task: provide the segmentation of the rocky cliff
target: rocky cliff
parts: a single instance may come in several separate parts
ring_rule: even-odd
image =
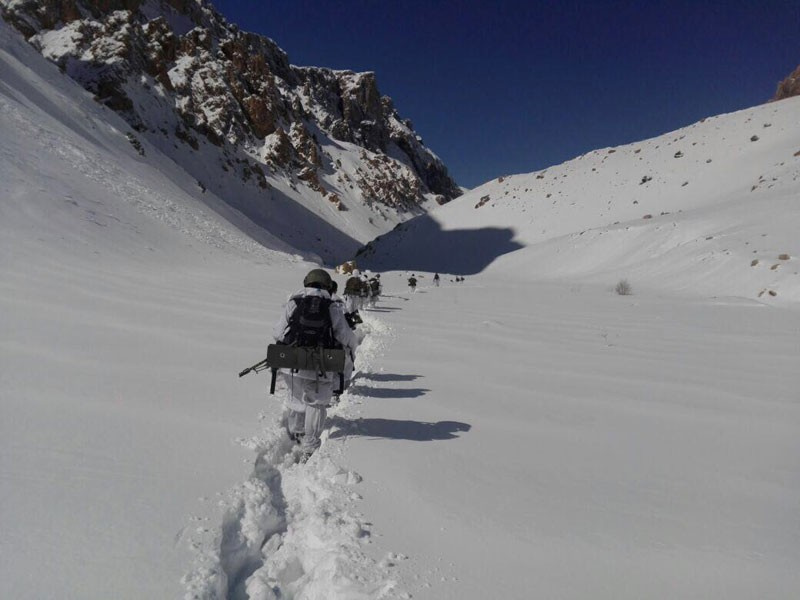
[[[392,228],[396,224],[462,193],[440,160],[421,143],[409,120],[401,118],[389,97],[380,95],[375,74],[292,66],[286,53],[268,38],[243,31],[223,18],[207,0],[0,0],[1,15],[44,55],[94,95],[95,99],[122,115],[133,130],[127,134],[134,146],[141,136],[192,174],[204,192],[207,188],[260,225],[299,248],[319,253],[324,259],[344,256],[358,245]],[[320,227],[306,227],[302,220],[306,213],[342,232],[345,238],[320,234]],[[293,202],[300,206],[289,220],[275,206]]]

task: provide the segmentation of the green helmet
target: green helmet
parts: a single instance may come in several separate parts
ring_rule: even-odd
[[[305,276],[303,283],[304,287],[317,287],[326,290],[330,290],[332,286],[332,280],[329,274],[324,269],[313,269]]]

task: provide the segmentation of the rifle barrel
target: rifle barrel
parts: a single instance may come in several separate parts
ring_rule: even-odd
[[[239,373],[239,377],[242,377],[252,371],[257,373],[267,367],[267,359],[265,359],[244,370]]]

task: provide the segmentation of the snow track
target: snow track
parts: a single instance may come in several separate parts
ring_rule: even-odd
[[[246,481],[229,491],[221,502],[221,526],[212,543],[196,540],[191,543],[197,555],[195,567],[184,578],[187,599],[220,600],[266,600],[281,599],[312,600],[409,598],[408,594],[397,589],[391,575],[392,561],[378,562],[366,554],[364,546],[370,542],[369,526],[357,511],[356,504],[361,498],[354,488],[362,480],[359,475],[343,466],[347,442],[346,435],[329,442],[328,431],[323,436],[323,445],[306,464],[298,463],[297,450],[285,433],[285,417],[281,413],[268,418],[263,435],[239,442],[255,452],[256,457],[252,473]],[[366,315],[362,330],[367,334],[360,347],[356,362],[357,373],[367,375],[375,369],[391,336],[391,329],[379,320]],[[348,390],[330,413],[329,428],[348,420],[363,402],[363,397]],[[365,379],[353,390],[371,385]]]

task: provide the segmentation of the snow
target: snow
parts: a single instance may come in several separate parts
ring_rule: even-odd
[[[353,440],[352,465],[365,479],[367,510],[378,523],[393,523],[392,547],[414,558],[409,572],[428,584],[444,576],[433,593],[413,588],[414,596],[443,598],[540,595],[565,598],[789,597],[799,584],[794,572],[798,543],[793,495],[797,488],[797,313],[776,314],[757,305],[617,297],[595,286],[516,284],[484,276],[439,288],[424,288],[409,301],[390,304],[397,337],[384,362],[387,391],[367,393],[375,401],[361,427],[378,435]],[[428,443],[401,444],[410,438]],[[395,468],[384,474],[386,460]]]
[[[795,202],[800,185],[800,98],[793,98],[706,120],[656,138],[616,148],[601,149],[540,172],[498,178],[479,187],[420,219],[405,223],[376,243],[367,263],[379,269],[438,270],[465,274],[478,273],[489,267],[491,272],[529,280],[569,279],[613,286],[621,278],[629,279],[634,288],[689,294],[742,296],[775,304],[800,302],[800,276],[798,272],[800,213]]]
[[[689,143],[706,141],[718,170],[681,187],[692,146],[678,160],[657,141],[588,156],[547,171],[488,183],[428,218],[410,224],[376,246],[375,258],[401,266],[382,275],[386,297],[365,316],[356,382],[332,411],[323,447],[304,465],[282,430],[280,401],[267,395],[268,377],[235,374],[261,359],[283,302],[311,266],[276,239],[249,237],[247,220],[215,204],[214,196],[147,142],[141,157],[125,137],[131,130],[0,23],[0,543],[1,598],[289,598],[302,599],[655,598],[783,599],[798,596],[800,581],[798,346],[796,202],[797,101],[788,101],[706,121]],[[741,139],[748,118],[760,127],[758,140],[727,149],[712,136]],[[420,266],[446,260],[453,265],[436,288]],[[646,148],[652,187],[640,186],[637,147]],[[622,274],[631,280],[633,296],[617,296],[611,289]],[[421,285],[409,294],[405,267],[413,268]],[[597,166],[626,176],[592,180]],[[544,195],[561,191],[557,207],[545,209]],[[670,194],[658,193],[654,182],[678,183]],[[488,192],[497,206],[472,207]],[[521,192],[541,185],[532,201]],[[535,209],[535,224],[520,218]]]
[[[83,36],[79,28],[77,22],[66,26],[58,30],[49,31],[34,37],[33,41],[34,45],[42,48],[44,57],[57,62],[67,55],[76,53],[81,44]]]
[[[239,33],[206,5],[188,6],[189,15],[180,16],[169,3],[149,1],[140,7],[144,19],[162,11],[165,20],[176,27],[173,34],[194,33],[194,56],[166,65],[168,71],[154,76],[140,73],[137,60],[120,51],[132,43],[149,48],[148,60],[161,56],[160,43],[147,38],[151,26],[129,28],[130,11],[114,11],[99,21],[85,19],[52,31],[41,31],[29,40],[46,56],[77,81],[112,105],[132,107],[126,117],[138,137],[145,139],[196,179],[197,185],[210,191],[231,206],[221,208],[227,217],[236,212],[252,221],[246,229],[249,236],[281,238],[284,246],[314,261],[321,257],[330,267],[350,258],[361,245],[426,208],[435,197],[432,193],[411,194],[411,206],[392,208],[393,199],[371,190],[368,181],[389,185],[398,173],[415,189],[420,180],[396,161],[392,170],[382,161],[376,164],[359,145],[341,145],[312,122],[294,122],[290,136],[298,143],[298,133],[314,134],[314,156],[300,156],[290,165],[267,155],[269,140],[265,144],[250,133],[249,117],[245,115],[220,75],[228,61],[203,48],[213,39],[235,41]],[[280,77],[263,84],[266,101],[272,86],[285,103],[302,104],[321,122],[331,123],[339,114],[336,72],[313,69],[302,72],[308,84],[297,90]],[[345,181],[334,161],[343,157],[356,168],[356,181]],[[427,149],[416,147],[414,161],[430,162]],[[290,70],[286,56],[276,46],[269,51]],[[306,181],[297,177],[305,164],[314,177]],[[374,75],[349,73],[351,83]],[[275,126],[286,130],[289,124],[279,119]],[[320,160],[319,170],[308,166]],[[261,39],[268,47],[274,42]],[[196,29],[190,20],[198,20]],[[399,162],[409,164],[408,157]]]

